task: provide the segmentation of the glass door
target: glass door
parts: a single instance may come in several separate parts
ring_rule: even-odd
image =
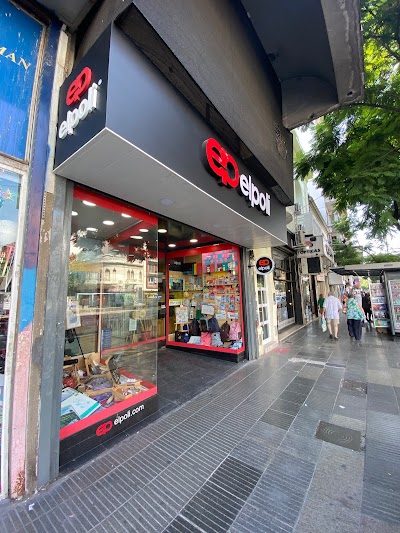
[[[259,323],[262,333],[262,343],[265,344],[269,341],[270,337],[269,319],[268,312],[268,302],[266,282],[266,276],[262,275],[257,275],[257,291],[258,309]]]

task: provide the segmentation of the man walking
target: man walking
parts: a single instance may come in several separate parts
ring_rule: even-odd
[[[342,305],[338,298],[335,297],[332,292],[328,292],[328,296],[325,300],[324,305],[324,312],[326,320],[330,338],[333,338],[333,335],[336,341],[338,338],[339,312],[342,308]],[[332,332],[332,323],[333,325],[333,333]]]

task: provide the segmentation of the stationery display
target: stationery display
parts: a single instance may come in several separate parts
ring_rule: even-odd
[[[373,317],[373,323],[374,327],[379,328],[389,328],[390,324],[388,308],[385,287],[384,283],[370,283],[370,293],[371,305]]]
[[[183,263],[184,267],[180,271],[170,270],[168,284],[170,291],[169,306],[173,307],[178,300],[182,305],[176,307],[171,316],[175,316],[175,341],[207,346],[237,349],[242,347],[241,301],[237,252],[233,250],[227,250],[201,254],[201,263]],[[221,327],[229,322],[232,329],[232,335],[221,334]],[[193,332],[193,321],[198,322],[199,332]]]

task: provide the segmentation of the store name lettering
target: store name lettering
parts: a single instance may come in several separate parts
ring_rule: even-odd
[[[203,162],[208,172],[219,179],[219,185],[236,189],[241,196],[244,196],[250,207],[255,207],[266,215],[270,216],[270,195],[266,192],[260,192],[257,186],[254,184],[250,175],[239,174],[238,166],[234,158],[214,139],[210,138],[203,143]]]
[[[101,84],[101,80],[97,83],[91,83],[92,77],[92,71],[87,67],[85,67],[68,88],[66,99],[67,105],[72,105],[79,102],[79,106],[72,110],[67,112],[67,118],[59,125],[58,135],[60,139],[64,139],[68,135],[72,135],[75,129],[93,110],[98,108],[98,101],[99,85]],[[88,93],[87,98],[81,99],[81,98],[86,92]]]
[[[31,65],[31,63],[28,63],[24,58],[20,57],[18,61],[16,60],[16,56],[15,52],[13,52],[5,53],[9,50],[5,47],[0,47],[0,55],[16,64],[16,65],[24,67],[25,70],[29,70],[28,69]]]

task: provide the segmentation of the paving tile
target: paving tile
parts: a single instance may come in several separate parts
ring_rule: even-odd
[[[268,424],[278,427],[282,429],[289,429],[294,419],[294,416],[284,413],[276,411],[272,409],[268,409],[265,413],[261,418],[262,421]]]

